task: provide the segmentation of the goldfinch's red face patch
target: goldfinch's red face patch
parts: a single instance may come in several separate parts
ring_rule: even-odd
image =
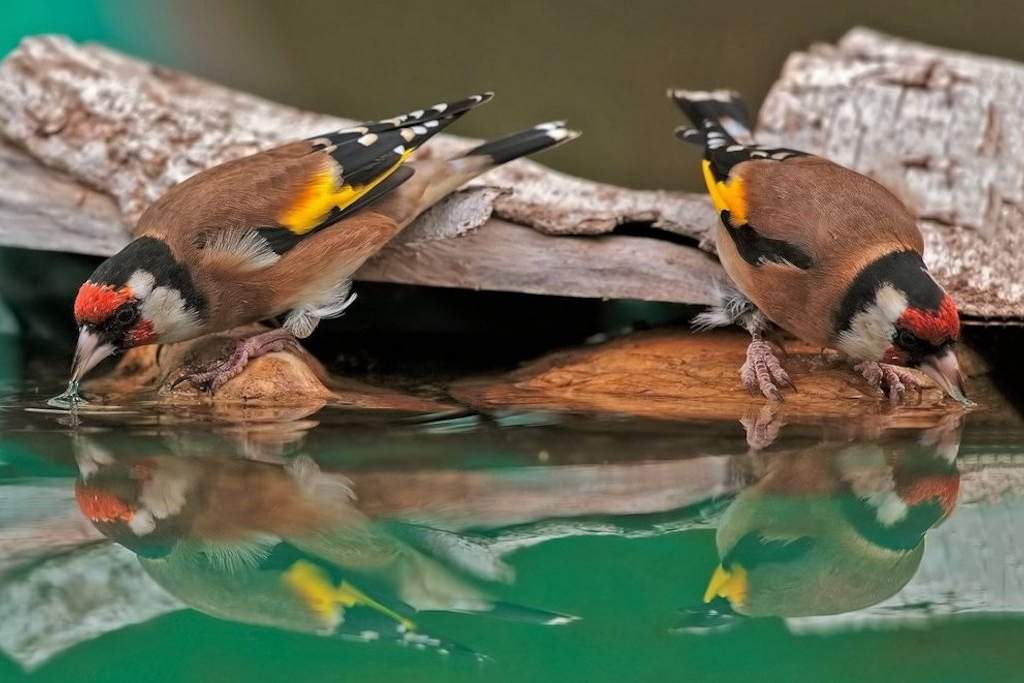
[[[135,512],[133,508],[113,494],[100,489],[91,487],[79,480],[75,485],[75,495],[78,506],[83,515],[91,521],[111,523],[120,521],[127,522],[133,518]]]
[[[897,322],[897,327],[908,330],[916,337],[938,347],[959,340],[960,326],[957,309],[951,297],[945,294],[937,310],[924,310],[908,307],[902,314]]]
[[[79,326],[104,332],[104,339],[114,345],[115,349],[120,350],[156,342],[158,337],[153,321],[143,318],[140,310],[142,303],[137,297],[134,289],[131,285],[115,286],[86,282],[80,289],[75,304],[75,319]]]
[[[885,353],[882,362],[919,367],[929,359],[950,351],[959,339],[960,333],[960,324],[956,307],[949,295],[943,292],[938,306],[934,308],[919,308],[907,305],[900,313],[895,323],[892,345]]]
[[[960,486],[960,477],[956,475],[945,475],[937,474],[918,478],[906,484],[897,483],[897,491],[904,502],[911,506],[921,503],[933,502],[939,505],[946,516],[952,512],[956,505],[959,496]]]
[[[125,347],[132,347],[155,343],[157,342],[158,336],[155,331],[153,322],[145,319],[140,319],[133,327],[129,329],[125,336]]]
[[[130,287],[126,286],[116,287],[112,285],[104,285],[91,282],[87,282],[82,285],[75,300],[74,311],[75,320],[78,325],[89,324],[96,326],[102,325],[124,305],[131,303],[135,300],[134,293]]]

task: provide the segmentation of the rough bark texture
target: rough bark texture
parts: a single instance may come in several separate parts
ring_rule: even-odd
[[[134,554],[122,547],[107,542],[46,558],[38,564],[0,577],[0,651],[27,671],[34,670],[61,652],[75,645],[129,625],[143,623],[184,606],[179,601],[167,593],[141,570]]]
[[[1024,187],[1024,113],[1019,104],[1024,95],[1024,65],[912,43],[860,28],[851,31],[835,46],[819,45],[790,57],[760,112],[758,141],[817,152],[873,177],[896,191],[919,214],[926,241],[926,259],[938,280],[949,288],[962,311],[977,317],[1024,317]]]
[[[20,177],[10,186],[0,186],[0,244],[108,255],[127,242],[129,226],[150,203],[174,184],[207,167],[288,141],[353,124],[349,120],[303,112],[144,63],[95,45],[81,46],[60,37],[29,38],[0,64],[0,134],[30,154],[0,146],[0,174]],[[703,196],[619,188],[566,176],[524,159],[492,171],[428,213],[359,277],[385,281],[576,296],[630,298],[703,303],[711,300],[710,282],[723,274],[717,263],[694,248],[666,241],[624,236],[607,237],[598,245],[565,235],[603,235],[622,223],[643,222],[699,241],[713,220]],[[420,154],[449,156],[478,142],[472,140],[440,134]],[[515,230],[492,216],[535,228],[533,234]]]

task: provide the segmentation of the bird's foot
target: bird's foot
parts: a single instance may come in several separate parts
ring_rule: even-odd
[[[777,386],[778,383],[796,390],[795,385],[787,373],[782,367],[770,343],[760,339],[753,339],[748,347],[746,354],[746,361],[740,369],[741,380],[748,391],[752,396],[760,392],[764,397],[781,402],[783,398]]]
[[[252,336],[238,342],[234,350],[230,355],[199,366],[195,366],[185,371],[172,385],[172,389],[184,382],[188,382],[199,389],[212,394],[231,379],[242,372],[250,360],[269,353],[281,351],[295,343],[295,339],[291,333],[284,329],[277,329]]]
[[[745,430],[747,444],[751,451],[760,451],[771,445],[778,437],[785,422],[780,415],[780,408],[777,403],[765,403],[759,409],[753,408],[747,411],[740,421]]]
[[[902,400],[909,390],[921,394],[921,386],[910,371],[898,366],[870,361],[865,361],[854,365],[854,369],[861,373],[868,383],[893,401]]]

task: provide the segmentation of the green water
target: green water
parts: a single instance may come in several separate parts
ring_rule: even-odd
[[[72,415],[46,408],[45,399],[62,389],[58,362],[44,380],[6,384],[0,425],[0,681],[39,681],[389,681],[820,680],[981,681],[1020,680],[1024,600],[1024,430],[974,415],[908,429],[863,429],[847,423],[787,424],[778,441],[762,453],[749,453],[738,423],[668,423],[625,418],[515,414],[489,418],[470,414],[427,416],[324,408],[297,421],[274,423],[259,410],[176,413],[148,405]],[[718,563],[747,572],[746,596],[735,605],[722,596],[705,605],[704,590]]]

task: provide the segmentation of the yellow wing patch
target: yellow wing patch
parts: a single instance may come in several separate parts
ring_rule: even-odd
[[[311,612],[317,615],[327,627],[333,627],[341,618],[341,608],[364,605],[379,612],[401,624],[408,629],[414,629],[416,624],[369,597],[352,585],[345,581],[335,588],[324,571],[315,565],[305,560],[298,560],[284,573],[283,580],[298,596]]]
[[[716,209],[719,213],[724,210],[729,211],[731,222],[735,228],[747,224],[747,206],[745,186],[742,177],[731,177],[724,181],[716,180],[710,168],[710,161],[705,159],[702,163],[704,179],[710,196]]]
[[[337,185],[337,176],[332,167],[315,174],[293,203],[282,213],[279,219],[280,224],[296,235],[303,235],[320,225],[326,215],[335,208],[344,209],[371,190],[388,177],[415,151],[411,149],[403,153],[397,162],[368,183],[360,185]]]
[[[725,569],[721,564],[717,567],[708,585],[702,600],[707,603],[717,597],[723,597],[728,599],[732,605],[741,607],[745,605],[749,589],[749,584],[747,572],[743,567],[734,564],[732,571]]]

